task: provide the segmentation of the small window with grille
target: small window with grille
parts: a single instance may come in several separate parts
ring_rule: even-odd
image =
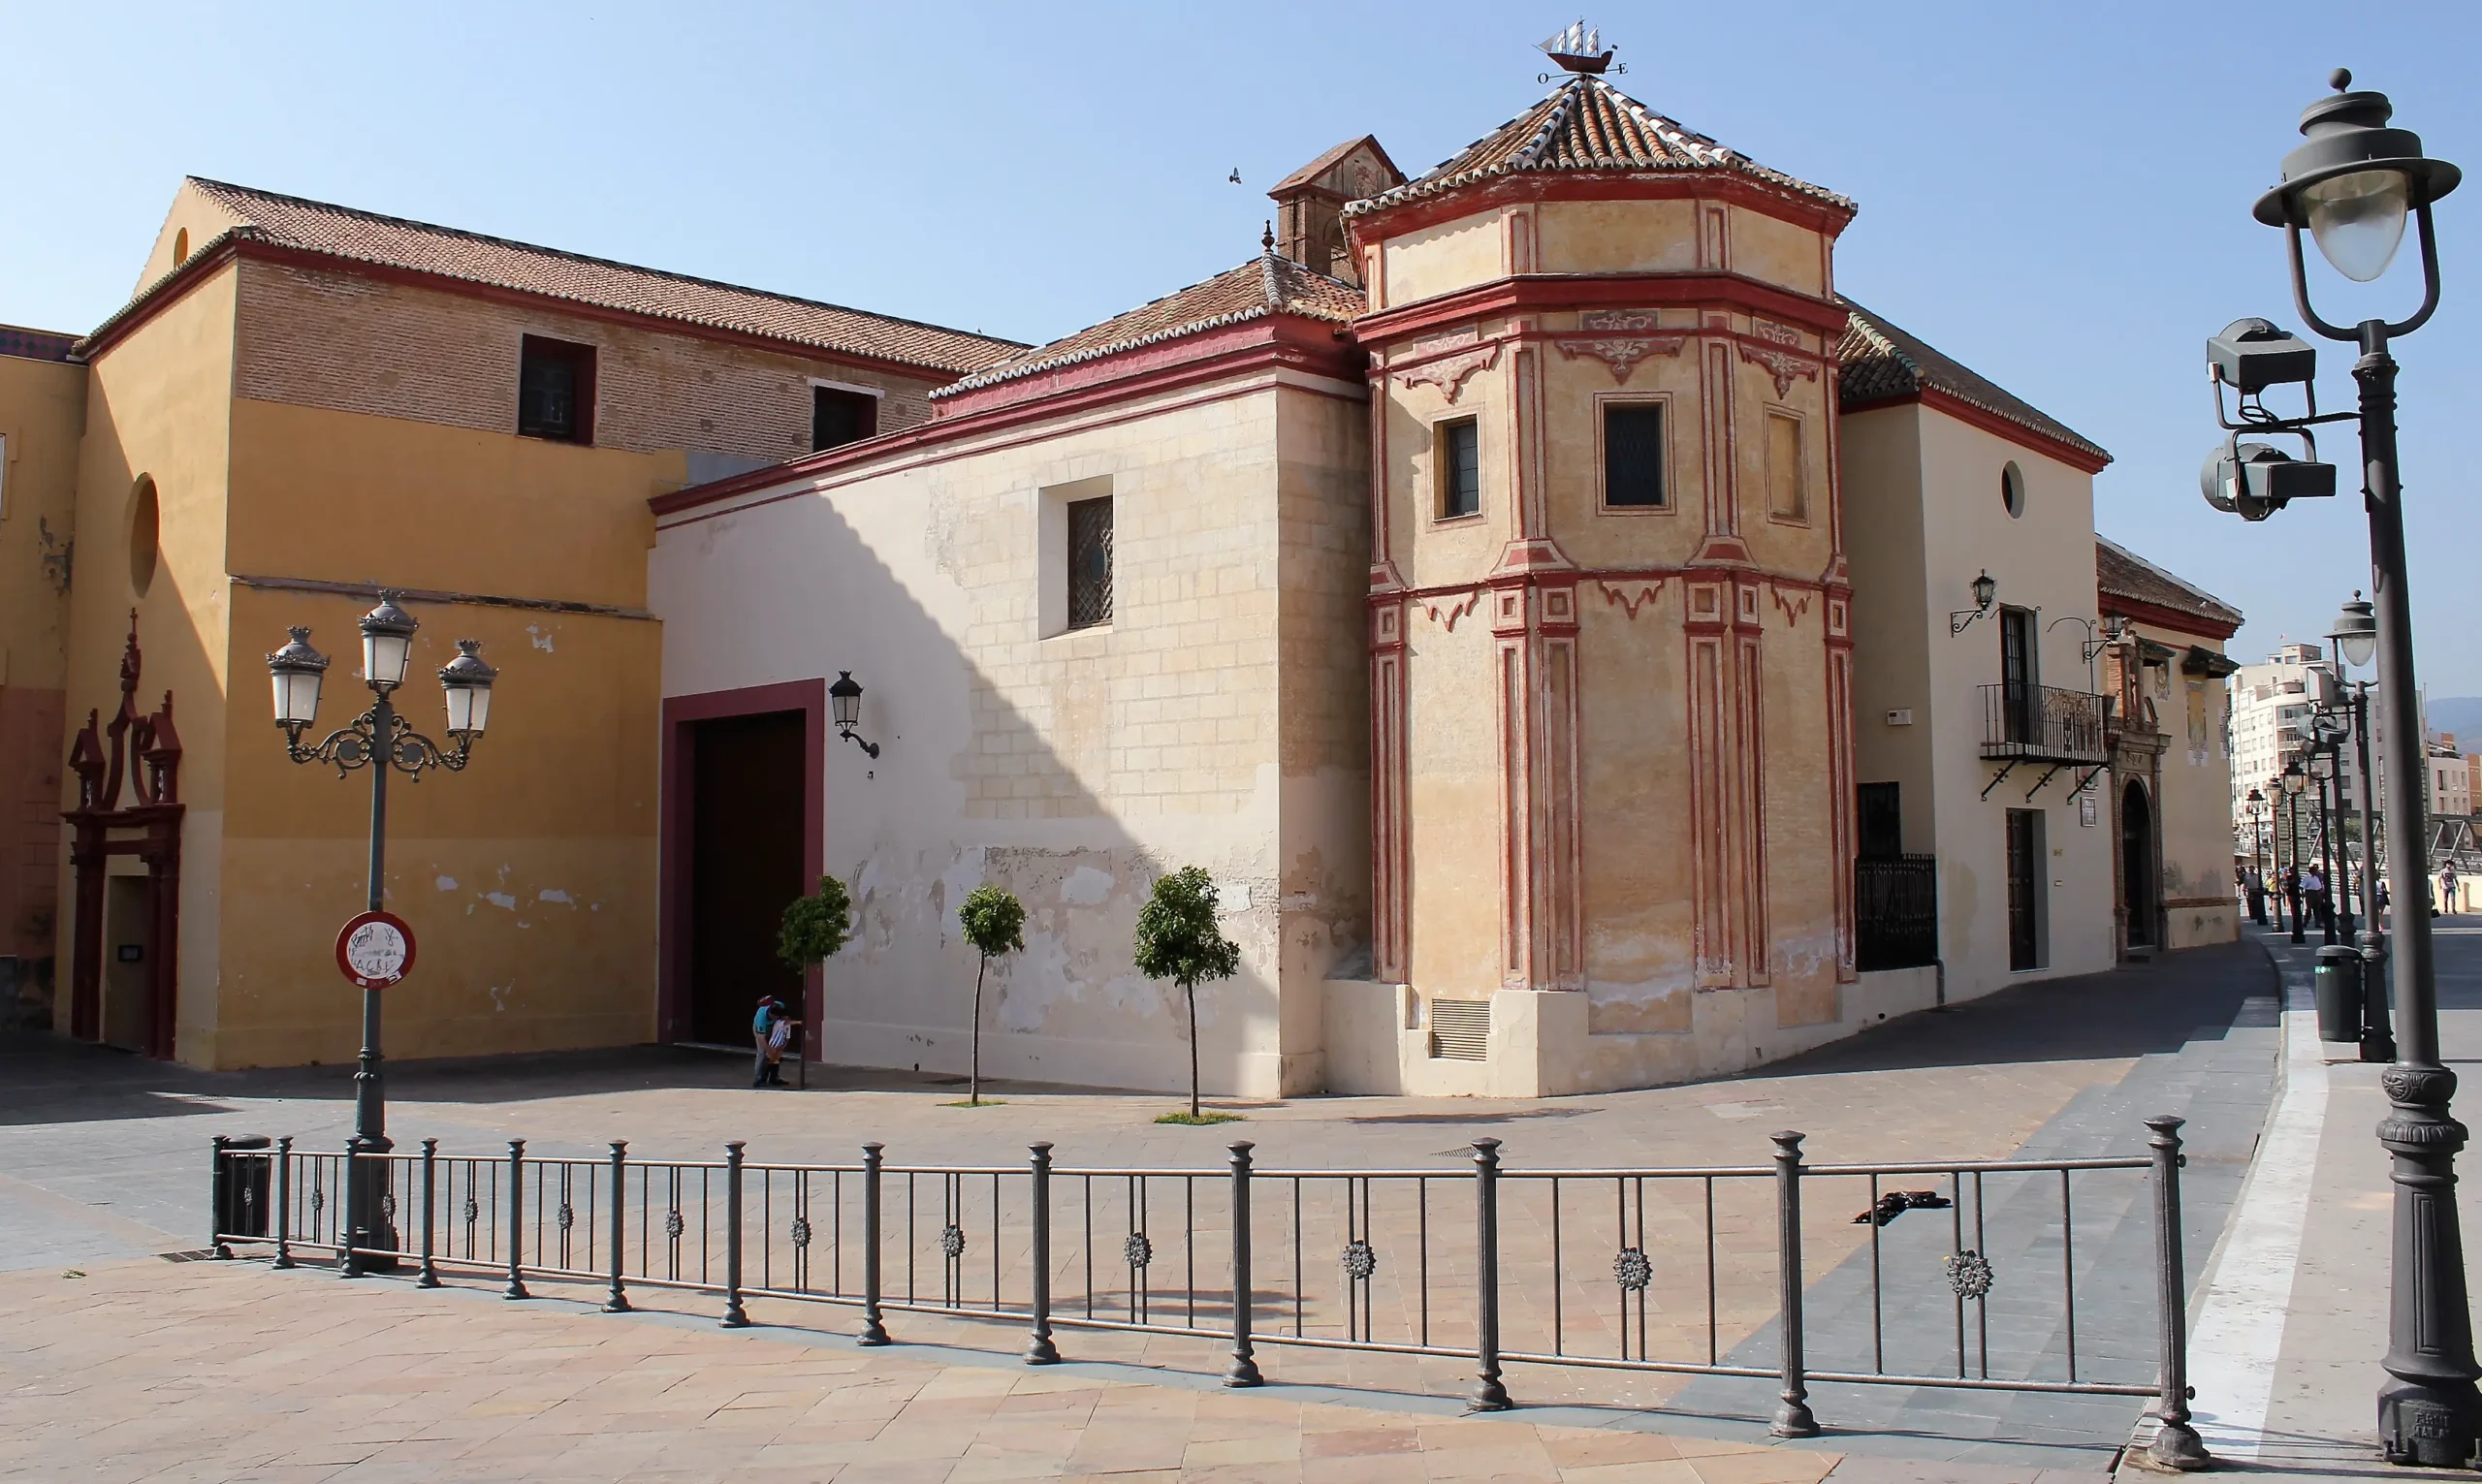
[[[1113,616],[1113,500],[1108,496],[1074,501],[1067,504],[1067,628],[1077,630],[1110,623]]]
[[[522,340],[517,431],[524,436],[585,444],[592,443],[595,356],[594,347],[525,334]]]
[[[1438,425],[1435,441],[1440,520],[1478,515],[1480,506],[1480,467],[1479,424],[1472,418]]]

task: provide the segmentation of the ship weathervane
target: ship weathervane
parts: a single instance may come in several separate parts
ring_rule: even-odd
[[[1563,69],[1571,74],[1601,75],[1610,66],[1613,51],[1602,47],[1599,28],[1592,28],[1581,18],[1540,44],[1539,47]]]

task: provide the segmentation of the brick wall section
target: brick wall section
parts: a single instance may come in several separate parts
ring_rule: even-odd
[[[891,431],[929,420],[927,393],[949,377],[904,378],[827,360],[810,360],[718,341],[511,304],[334,270],[245,261],[240,268],[237,396],[500,432],[515,432],[521,338],[529,333],[596,347],[595,445],[638,452],[690,449],[778,461],[811,452],[811,378],[884,388],[878,430]]]

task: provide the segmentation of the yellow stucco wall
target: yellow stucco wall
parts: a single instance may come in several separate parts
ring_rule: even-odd
[[[65,755],[63,688],[69,625],[68,566],[74,537],[79,438],[83,417],[86,370],[82,364],[0,355],[0,1024],[42,1023],[48,1013],[57,913],[57,828],[43,805],[54,797]]]
[[[183,875],[176,1056],[195,1064],[214,1064],[213,1027],[219,968],[214,900],[223,832],[224,698],[229,648],[225,559],[236,273],[228,266],[92,361],[85,430],[80,449],[68,683],[68,722],[73,732],[94,709],[108,721],[119,703],[118,667],[134,607],[143,659],[139,707],[150,711],[170,690],[182,742]],[[132,560],[134,489],[142,475],[153,483],[159,512],[158,561],[142,595]],[[59,1003],[66,1010],[76,913],[66,850],[62,851]],[[76,781],[63,771],[62,807],[75,804]]]
[[[2160,760],[2156,804],[2161,838],[2161,893],[2166,905],[2166,947],[2177,949],[2237,939],[2241,913],[2233,875],[2234,833],[2231,817],[2231,760],[2227,747],[2227,687],[2220,678],[2185,673],[2177,659],[2168,667],[2149,667],[2147,699],[2152,702],[2167,747]],[[2184,653],[2194,646],[2221,655],[2225,643],[2218,638],[2143,621],[2131,625],[2138,635]]]

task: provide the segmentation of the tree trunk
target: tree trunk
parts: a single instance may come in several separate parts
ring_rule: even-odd
[[[1201,1115],[1199,1093],[1198,1055],[1196,1032],[1194,985],[1185,985],[1188,1011],[1192,1082],[1190,1108],[1191,1119],[1195,1121]]]
[[[970,1106],[979,1107],[979,1046],[980,1009],[982,1001],[984,979],[987,970],[988,957],[979,959],[973,1003],[971,1033],[970,1085]]]

